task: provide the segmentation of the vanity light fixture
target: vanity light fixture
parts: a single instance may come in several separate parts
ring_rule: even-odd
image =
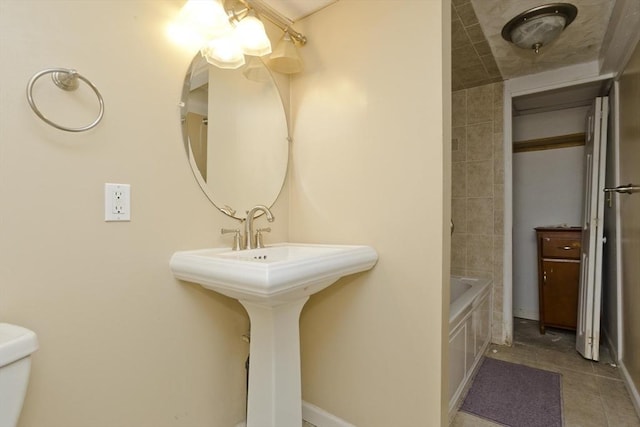
[[[217,0],[188,0],[179,13],[177,17],[170,25],[168,29],[172,39],[183,45],[188,46],[201,47],[206,45],[208,41],[228,35],[233,31],[227,14],[221,2]]]
[[[295,43],[286,29],[284,35],[276,47],[267,63],[269,67],[275,71],[286,74],[291,74],[301,72],[303,69],[303,62],[298,53]]]
[[[303,62],[296,47],[305,45],[307,41],[306,37],[292,28],[293,22],[279,13],[279,12],[261,0],[244,0],[262,16],[266,18],[279,28],[284,32],[283,36],[272,53],[270,57],[266,62],[269,68],[277,72],[287,74],[293,74],[303,71]]]
[[[511,19],[503,28],[501,33],[503,38],[521,48],[526,49],[533,49],[535,53],[539,53],[540,48],[546,45],[557,38],[568,25],[570,25],[577,15],[578,10],[574,5],[567,3],[553,3],[535,7],[524,12]]]
[[[227,35],[209,40],[201,50],[202,56],[211,64],[224,69],[235,69],[240,67],[245,64],[244,52],[232,35]]]
[[[256,82],[265,83],[269,82],[272,78],[267,68],[260,58],[254,56],[249,58],[246,64],[242,69],[242,73],[246,79]]]
[[[254,56],[265,56],[273,51],[261,18],[266,18],[285,32],[286,43],[291,44],[293,49],[288,46],[279,49],[278,52],[285,52],[274,57],[273,70],[285,73],[301,72],[302,62],[295,49],[295,43],[304,45],[307,38],[290,27],[294,23],[261,0],[188,0],[180,12],[177,21],[173,26],[173,35],[179,30],[181,39],[200,48],[202,56],[210,63],[220,68],[235,69],[245,64],[245,55]],[[300,64],[296,66],[278,66],[283,61]]]

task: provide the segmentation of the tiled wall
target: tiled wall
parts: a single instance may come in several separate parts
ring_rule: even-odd
[[[504,177],[503,154],[503,86],[502,82],[452,92],[452,219],[456,227],[452,237],[451,271],[453,275],[491,277],[494,285],[493,332],[494,341],[500,341],[502,334],[503,250],[503,207]]]

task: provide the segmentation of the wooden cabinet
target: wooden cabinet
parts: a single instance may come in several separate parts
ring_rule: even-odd
[[[538,250],[539,321],[540,331],[544,335],[546,326],[575,330],[577,321],[578,292],[580,272],[581,242],[581,229],[577,227],[537,227],[536,231]]]

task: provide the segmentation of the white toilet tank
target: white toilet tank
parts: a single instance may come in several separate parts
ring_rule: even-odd
[[[34,332],[22,327],[5,323],[0,323],[0,427],[15,427],[19,418],[27,388],[31,361],[30,355],[38,348],[37,338]]]

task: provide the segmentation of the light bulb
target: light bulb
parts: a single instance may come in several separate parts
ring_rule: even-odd
[[[233,36],[230,35],[225,37],[220,37],[209,41],[205,47],[201,51],[202,56],[210,63],[220,68],[231,69],[235,69],[241,67],[245,62],[244,55],[239,45]]]
[[[251,13],[245,17],[236,24],[235,30],[235,34],[240,45],[244,53],[248,55],[261,56],[271,53],[272,50],[270,41],[266,34],[263,23],[255,16]]]
[[[212,38],[222,36],[231,32],[232,28],[227,15],[222,5],[219,0],[189,0],[181,10],[177,20],[179,26],[198,35],[202,39],[203,43]]]

